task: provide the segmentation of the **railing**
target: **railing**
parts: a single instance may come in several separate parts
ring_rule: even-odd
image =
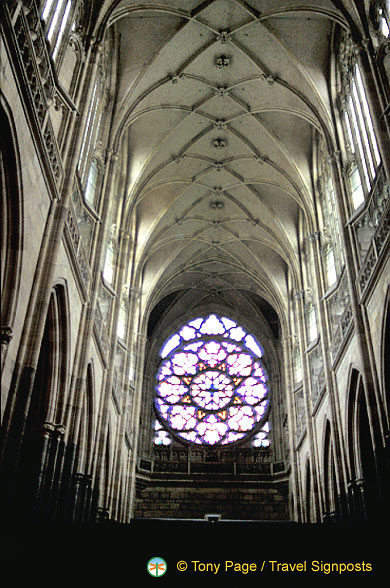
[[[386,248],[389,240],[390,226],[390,187],[385,175],[383,168],[381,168],[378,173],[374,187],[368,200],[362,212],[353,220],[352,225],[356,241],[359,258],[359,263],[360,269],[357,278],[357,284],[360,295],[362,297],[370,282],[377,264]]]
[[[235,450],[233,451],[216,449],[211,451],[207,450],[177,449],[155,449],[152,460],[141,459],[138,467],[140,471],[146,472],[151,475],[156,474],[161,474],[212,475],[264,475],[283,474],[285,470],[285,462],[273,462],[269,450],[265,449],[260,450],[248,449]]]
[[[156,446],[153,453],[154,461],[167,461],[201,463],[216,462],[231,462],[238,461],[242,463],[265,462],[269,462],[271,458],[269,449],[265,448],[258,449],[250,448],[244,448],[232,450],[226,448],[222,449],[217,448],[213,449],[205,449],[205,450],[188,447],[188,448],[167,447],[161,448]]]
[[[334,363],[344,342],[350,327],[353,321],[353,315],[350,300],[351,299],[348,284],[346,273],[344,271],[339,284],[335,292],[327,299],[327,303],[331,324],[331,333],[332,339],[330,349],[332,362]]]
[[[362,211],[352,223],[357,245],[360,262],[361,266],[368,255],[371,244],[384,215],[389,198],[389,186],[386,180],[383,168],[378,171],[376,180],[370,195]]]
[[[371,280],[378,262],[381,258],[382,254],[387,248],[389,243],[390,227],[390,199],[387,199],[386,206],[373,236],[373,238],[364,261],[357,277],[357,282],[359,290],[360,296],[363,296]]]

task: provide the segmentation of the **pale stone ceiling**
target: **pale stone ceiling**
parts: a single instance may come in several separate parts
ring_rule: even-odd
[[[119,39],[118,99],[113,130],[119,144],[127,143],[127,176],[128,216],[135,221],[137,287],[141,289],[144,308],[149,308],[175,289],[185,292],[190,305],[216,295],[241,305],[246,291],[258,293],[280,311],[287,296],[287,273],[298,276],[297,230],[299,214],[313,223],[312,162],[314,132],[319,131],[333,138],[328,89],[330,41],[333,26],[344,23],[341,13],[330,0],[251,0],[247,2],[239,0],[157,0],[138,3],[134,0],[125,0],[113,4],[107,21]]]

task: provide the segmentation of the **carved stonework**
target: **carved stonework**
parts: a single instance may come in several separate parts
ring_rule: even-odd
[[[217,120],[214,125],[218,130],[225,130],[227,127],[225,120],[221,119],[219,120]]]
[[[89,474],[77,473],[75,474],[74,475],[74,480],[76,484],[81,485],[90,486],[92,482],[92,476]]]
[[[109,511],[107,508],[99,507],[97,510],[97,522],[102,523],[108,521],[109,517]]]
[[[8,345],[11,341],[13,337],[13,330],[11,327],[7,326],[1,326],[1,344]]]
[[[42,432],[44,437],[51,438],[61,439],[64,437],[65,433],[65,425],[48,422],[44,422],[42,426]]]
[[[222,96],[220,97],[228,96],[229,94],[229,90],[225,87],[218,87],[215,91],[215,95]]]
[[[71,32],[69,38],[68,43],[71,48],[76,54],[80,54],[80,59],[82,63],[84,62],[86,58],[86,54],[82,43],[82,39],[80,34],[78,30]]]
[[[172,74],[170,75],[170,79],[172,83],[173,84],[177,84],[182,78],[183,80],[184,74],[182,73],[178,74]]]
[[[221,32],[217,35],[216,40],[221,42],[223,44],[227,44],[230,40],[231,42],[231,37],[228,31],[226,30],[222,31],[219,31]]]
[[[218,149],[222,149],[226,147],[227,143],[226,144],[226,140],[219,138],[218,138],[213,141],[213,146]]]
[[[307,236],[307,240],[312,243],[317,242],[319,239],[320,235],[320,231],[314,231],[314,232],[308,235]]]
[[[341,109],[345,108],[345,99],[350,95],[350,87],[352,80],[354,69],[356,63],[357,49],[352,40],[350,33],[344,32],[339,44],[338,60],[341,79],[341,91],[339,97],[339,105]]]
[[[300,300],[304,300],[305,294],[305,290],[298,290],[293,293],[293,299],[298,301]]]
[[[230,58],[226,56],[222,55],[218,57],[217,56],[215,63],[216,67],[219,69],[226,69],[230,64]]]
[[[274,84],[276,80],[275,76],[274,76],[270,74],[262,73],[261,76],[262,79],[268,83],[268,85],[272,85]]]
[[[266,157],[255,154],[252,155],[252,156],[254,160],[258,162],[261,165],[266,162]]]

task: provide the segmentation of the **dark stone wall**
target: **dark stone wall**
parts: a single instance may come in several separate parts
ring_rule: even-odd
[[[148,486],[139,492],[136,501],[135,518],[203,518],[206,513],[220,513],[224,519],[247,520],[260,520],[285,521],[289,520],[289,509],[286,483],[252,484],[244,483],[237,487],[232,487],[227,485],[219,487],[210,487],[184,483],[173,486],[159,485],[157,481],[153,486]]]

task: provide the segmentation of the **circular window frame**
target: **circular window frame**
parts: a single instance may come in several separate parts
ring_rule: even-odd
[[[245,327],[243,323],[229,317],[224,313],[215,312],[195,316],[181,323],[165,340],[159,351],[160,360],[155,367],[153,378],[155,382],[153,400],[153,410],[155,417],[162,427],[172,437],[172,441],[182,446],[186,446],[201,450],[228,450],[239,445],[243,445],[251,442],[269,420],[271,408],[272,390],[268,370],[263,359],[263,349],[256,335]],[[196,341],[201,341],[203,345],[199,349],[208,341],[223,342],[228,342],[239,347],[240,351],[236,350],[228,352],[226,358],[218,363],[225,361],[230,354],[242,352],[251,356],[252,362],[257,362],[264,375],[263,385],[266,389],[266,395],[255,405],[258,406],[265,405],[264,411],[259,421],[255,422],[252,428],[244,433],[243,437],[232,441],[224,442],[229,431],[238,432],[230,429],[223,435],[222,439],[214,443],[203,441],[199,443],[182,437],[178,431],[174,429],[161,413],[157,405],[157,400],[159,396],[157,388],[159,384],[157,379],[161,368],[169,358],[179,352],[185,353],[184,347]],[[235,328],[241,328],[245,333],[239,341],[225,335],[228,328],[223,335],[213,334],[203,334],[191,340],[182,340],[163,357],[162,353],[168,342],[183,329],[190,324],[201,319],[202,323],[196,331],[200,330],[202,324],[211,316],[216,316],[219,321],[224,318],[235,324]],[[255,353],[243,341],[249,334],[261,352],[260,356]],[[227,376],[227,372],[216,367],[209,367],[204,371],[197,371],[192,376],[193,380],[206,371],[216,371]],[[220,412],[223,408],[204,411],[211,414]],[[242,383],[242,380],[234,388],[233,396]],[[226,404],[226,408],[230,407],[233,401],[232,399]],[[242,378],[252,377],[253,364],[250,375],[240,377]],[[243,406],[254,406],[244,401]],[[193,399],[189,405],[197,406]],[[172,403],[172,406],[180,406],[180,403]]]

